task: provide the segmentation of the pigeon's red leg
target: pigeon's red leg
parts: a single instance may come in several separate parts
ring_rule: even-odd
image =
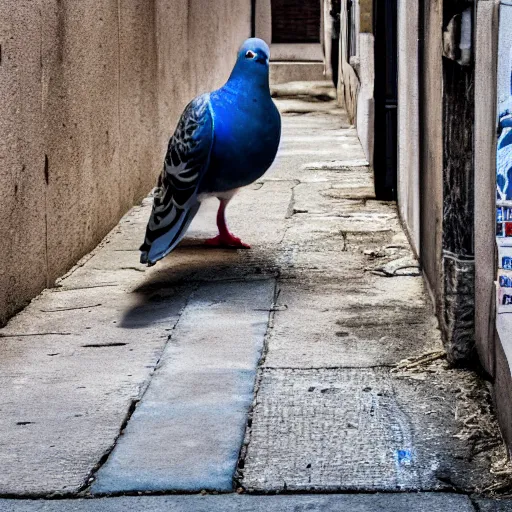
[[[227,226],[225,216],[225,210],[229,200],[224,199],[220,199],[220,203],[217,215],[217,224],[219,231],[219,235],[211,239],[206,240],[205,244],[212,246],[239,248],[250,248],[250,245],[244,243],[237,237],[230,233]]]

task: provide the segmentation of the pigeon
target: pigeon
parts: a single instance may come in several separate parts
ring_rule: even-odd
[[[278,149],[281,133],[281,120],[279,112],[270,95],[269,82],[269,47],[262,39],[249,38],[240,47],[235,65],[227,82],[220,89],[198,96],[187,105],[169,142],[163,168],[153,193],[154,201],[144,241],[141,247],[141,263],[150,266],[170,253],[182,239],[205,198],[213,196],[218,198],[220,203],[217,215],[218,236],[206,241],[206,245],[237,248],[251,248],[230,232],[226,224],[225,211],[229,202],[239,189],[259,179],[273,163]]]

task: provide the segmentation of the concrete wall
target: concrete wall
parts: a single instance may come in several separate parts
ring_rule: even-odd
[[[337,91],[339,104],[347,111],[349,121],[355,125],[367,160],[371,165],[373,161],[375,129],[374,124],[374,83],[375,79],[374,60],[373,11],[373,0],[357,0],[352,4],[356,14],[356,55],[350,59],[348,53],[347,35],[348,31],[347,22],[348,24],[346,2],[342,2],[341,11],[340,55],[339,66],[340,70]]]
[[[348,15],[346,2],[341,2],[340,25],[340,34],[339,71],[337,91],[338,100],[341,106],[345,109],[350,123],[355,125],[357,114],[357,103],[360,87],[360,83],[359,78],[349,61],[348,48]]]
[[[359,0],[352,4],[356,14],[356,25],[355,29],[357,34],[356,57],[353,61],[357,62],[357,82],[354,78],[351,82],[354,86],[356,98],[355,107],[355,121],[357,132],[367,160],[371,165],[373,164],[375,128],[374,123],[374,90],[375,82],[374,47],[373,22],[373,0]]]
[[[357,132],[367,159],[371,165],[373,161],[374,137],[374,40],[372,22],[373,1],[369,0],[360,0],[353,3],[353,8],[356,14],[356,55],[350,58],[348,54],[348,21],[346,3],[342,1],[341,14],[340,54],[338,90],[338,99],[341,105],[346,109],[350,122],[355,124]]]
[[[421,199],[420,210],[420,258],[429,289],[436,305],[437,312],[441,313],[439,308],[442,303],[443,284],[442,277],[442,230],[443,208],[443,143],[442,108],[443,104],[442,87],[442,0],[423,0],[423,12],[419,12],[422,24],[420,28],[423,50],[420,66],[420,172],[420,195]]]
[[[360,83],[359,92],[357,97],[356,124],[357,132],[367,160],[373,166],[375,128],[374,119],[375,115],[374,111],[375,107],[374,90],[375,73],[374,58],[374,35],[371,33],[360,33],[358,37],[358,45],[359,75]]]
[[[250,34],[250,0],[219,0],[215,2],[168,0],[6,0],[0,3],[0,193],[0,236],[3,241],[0,251],[0,325],[43,288],[50,285],[82,256],[93,248],[114,225],[126,210],[150,190],[159,171],[166,143],[185,104],[198,93],[221,85],[229,75],[238,45]]]
[[[400,215],[414,250],[418,256],[420,252],[420,228],[419,137],[419,95],[418,72],[418,13],[419,5],[418,0],[398,0],[398,166],[397,170],[398,180],[398,204]]]
[[[498,6],[495,0],[480,0],[477,5],[476,17],[475,96],[479,100],[475,102],[475,162],[475,180],[474,197],[475,221],[475,340],[478,353],[483,366],[490,375],[494,375],[494,336],[495,314],[493,305],[495,292],[494,282],[496,278],[495,265],[496,173],[496,95],[497,79],[496,75],[497,63]]]

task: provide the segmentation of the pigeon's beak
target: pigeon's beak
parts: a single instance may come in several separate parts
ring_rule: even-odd
[[[255,61],[262,64],[266,64],[268,63],[268,59],[266,55],[258,53],[256,58]]]

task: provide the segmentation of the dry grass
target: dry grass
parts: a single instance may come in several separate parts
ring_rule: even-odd
[[[491,497],[507,497],[512,495],[512,463],[500,432],[494,410],[490,384],[471,371],[452,368],[447,361],[445,352],[440,350],[426,353],[419,356],[402,360],[391,370],[394,375],[423,381],[440,378],[447,384],[451,386],[451,390],[455,393],[455,401],[454,416],[460,430],[453,436],[470,445],[472,458],[483,457],[487,458],[489,462],[489,471],[492,476],[492,484],[476,491]]]

